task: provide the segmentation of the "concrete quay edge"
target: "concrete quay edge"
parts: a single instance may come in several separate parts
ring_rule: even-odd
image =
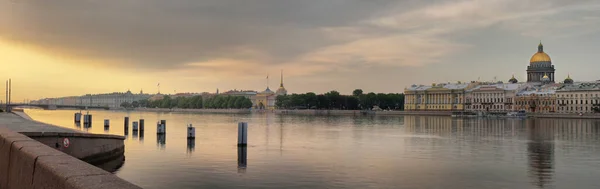
[[[37,188],[60,189],[64,188],[77,189],[89,188],[96,189],[138,189],[139,187],[120,178],[110,173],[50,147],[22,134],[14,132],[8,129],[0,128],[0,188],[5,189],[22,189]]]

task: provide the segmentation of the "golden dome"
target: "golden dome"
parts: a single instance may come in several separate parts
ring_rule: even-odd
[[[541,42],[540,43],[538,46],[538,52],[537,52],[531,57],[530,62],[530,63],[539,62],[551,62],[551,60],[548,54],[546,54],[543,50],[543,46]]]
[[[543,77],[543,79],[548,79],[549,78],[547,74],[546,73]]]
[[[543,52],[538,52],[536,53],[531,57],[530,62],[530,63],[539,62],[551,62],[550,56]]]

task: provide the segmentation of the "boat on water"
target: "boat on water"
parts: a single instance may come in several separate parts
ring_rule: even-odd
[[[523,110],[519,110],[521,111],[513,112],[509,112],[505,115],[507,116],[512,117],[525,117],[527,116],[525,111]]]

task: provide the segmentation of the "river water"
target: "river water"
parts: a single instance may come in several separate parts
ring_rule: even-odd
[[[147,189],[170,188],[383,188],[471,188],[486,189],[511,188],[600,188],[600,120],[555,119],[468,119],[433,116],[360,116],[301,116],[266,114],[213,114],[93,111],[93,124],[91,128],[82,128],[72,123],[75,111],[59,110],[54,111],[34,110],[25,110],[34,120],[93,133],[104,133],[124,135],[123,122],[126,115],[132,121],[145,118],[145,134],[131,132],[131,122],[126,141],[125,163],[113,174]],[[237,147],[237,122],[249,122],[248,146],[245,150]],[[156,135],[156,122],[162,119],[167,120],[167,135],[163,138]],[[186,126],[189,122],[196,127],[196,140],[186,140]],[[103,119],[110,119],[111,127],[106,131],[103,126]],[[237,156],[246,153],[247,159]]]

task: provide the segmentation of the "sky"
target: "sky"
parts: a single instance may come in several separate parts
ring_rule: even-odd
[[[156,93],[160,89],[161,93],[210,92],[243,89],[262,91],[268,86],[272,89],[279,87],[280,71],[284,73],[284,84],[289,93],[324,92],[335,90],[348,95],[357,87],[367,92],[399,93],[412,84],[426,84],[446,82],[508,80],[512,74],[521,81],[526,79],[525,70],[541,39],[556,68],[556,76],[560,81],[569,74],[576,81],[599,80],[597,52],[600,47],[600,1],[593,0],[370,0],[169,0],[0,0],[0,82],[12,77],[13,101],[42,98],[125,91]]]

